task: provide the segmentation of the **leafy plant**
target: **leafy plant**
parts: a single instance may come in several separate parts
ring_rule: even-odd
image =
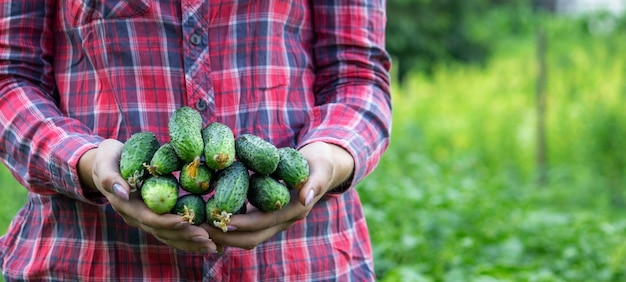
[[[622,204],[626,157],[621,147],[626,137],[626,119],[623,101],[625,61],[618,51],[625,47],[624,35],[596,36],[581,29],[578,20],[553,18],[544,22],[548,40],[548,111],[547,122],[549,183],[542,188],[535,185],[534,149],[535,133],[534,91],[536,72],[534,35],[507,37],[499,42],[492,58],[482,67],[454,64],[438,66],[431,75],[412,75],[402,86],[393,89],[394,123],[391,146],[376,171],[357,188],[362,196],[374,246],[377,274],[380,281],[621,281],[626,279],[626,244],[622,243],[626,232],[626,210]]]

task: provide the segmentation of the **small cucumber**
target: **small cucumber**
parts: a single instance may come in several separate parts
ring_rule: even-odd
[[[191,176],[195,177],[196,169],[200,163],[200,159],[203,153],[204,145],[201,132],[202,128],[202,118],[199,112],[187,106],[183,106],[175,111],[170,118],[168,126],[170,141],[177,155],[186,163],[191,163],[192,165],[188,172]]]
[[[232,165],[218,172],[212,185],[215,192],[213,196],[214,200],[215,210],[212,211],[211,218],[215,220],[214,224],[225,232],[227,231],[226,226],[230,220],[230,216],[238,212],[244,204],[247,196],[249,184],[249,174],[248,170],[241,162],[235,161]]]
[[[249,202],[260,210],[262,211],[269,212],[279,210],[289,203],[290,199],[290,194],[288,188],[277,180],[269,176],[254,174],[250,179],[250,184],[247,197]]]
[[[224,124],[217,122],[213,122],[202,129],[202,134],[204,142],[204,150],[205,162],[208,167],[214,170],[220,170],[229,166],[234,162],[235,156],[235,142],[234,135],[231,129]]]
[[[277,148],[271,143],[258,136],[250,134],[244,134],[235,139],[235,150],[237,159],[243,163],[247,167],[254,172],[265,175],[271,174],[277,167],[280,157]]]
[[[171,175],[152,176],[148,177],[143,183],[141,187],[141,196],[144,203],[154,212],[158,214],[162,214],[169,213],[175,205],[178,198],[178,183],[175,177]]]
[[[140,132],[134,134],[124,143],[121,154],[119,166],[121,176],[126,180],[133,190],[139,186],[139,182],[144,178],[148,176],[147,171],[143,164],[149,163],[160,145],[155,135],[151,132]]]
[[[183,166],[179,178],[179,182],[182,189],[193,194],[202,195],[211,192],[210,187],[211,189],[210,182],[213,172],[204,164],[200,164],[197,168],[197,172],[195,177],[192,177],[188,171],[192,164],[188,164]]]
[[[154,154],[149,164],[145,166],[151,175],[163,175],[172,173],[181,169],[184,163],[178,156],[175,151],[171,143],[167,142],[158,149]]]
[[[174,207],[172,210],[172,213],[177,214],[183,216],[183,220],[188,222],[194,225],[199,225],[206,221],[206,211],[205,202],[201,195],[196,195],[192,194],[188,194],[178,198]]]
[[[305,157],[296,149],[289,147],[283,147],[278,149],[280,160],[276,169],[273,174],[277,179],[282,179],[290,188],[301,189],[309,178],[309,164]]]

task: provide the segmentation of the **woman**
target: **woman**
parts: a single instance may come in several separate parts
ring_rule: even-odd
[[[384,48],[385,1],[266,1],[44,0],[2,1],[0,7],[0,157],[30,194],[28,200],[0,241],[0,265],[6,280],[170,280],[269,281],[374,280],[373,258],[367,228],[355,185],[373,170],[388,145],[391,120],[389,77],[390,59]],[[152,131],[162,144],[169,140],[167,122],[173,111],[183,106],[191,106],[201,113],[205,125],[216,120],[229,126],[237,136],[246,133],[255,134],[278,146],[299,148],[310,164],[310,178],[287,206],[274,214],[255,211],[232,217],[226,233],[208,224],[192,226],[174,214],[158,215],[151,212],[118,174],[122,144],[135,132]]]

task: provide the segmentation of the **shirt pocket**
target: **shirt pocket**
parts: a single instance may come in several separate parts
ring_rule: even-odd
[[[238,123],[234,130],[236,134],[247,133],[258,135],[279,147],[295,147],[298,133],[307,120],[311,105],[313,102],[312,97],[302,84],[298,83],[297,75],[291,73],[285,68],[269,67],[271,68],[255,68],[238,72],[238,81],[233,82],[238,88],[223,93],[238,93],[235,103],[229,103],[237,105],[237,112],[225,112],[221,109],[231,109],[227,102],[217,103],[219,115],[229,115],[236,114],[238,118]],[[217,99],[231,100],[234,96],[221,94]]]
[[[296,29],[300,28],[308,17],[307,12],[308,9],[306,1],[276,0],[240,0],[235,1],[238,14],[245,15],[248,22],[253,23],[259,22],[263,23],[267,21],[275,22],[279,22],[285,25],[284,27],[288,29]]]
[[[66,21],[73,27],[78,27],[98,20],[115,19],[126,19],[142,15],[150,8],[152,0],[69,0],[65,0],[68,2],[64,6]]]

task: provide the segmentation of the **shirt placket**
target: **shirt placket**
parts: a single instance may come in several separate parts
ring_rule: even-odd
[[[215,113],[215,104],[213,83],[211,79],[211,62],[209,58],[208,37],[208,27],[203,24],[203,15],[208,14],[208,1],[190,1],[181,1],[181,5],[183,16],[182,30],[183,34],[183,48],[185,79],[185,104],[194,108],[200,112],[206,121]],[[223,279],[219,278],[225,275],[221,272],[225,262],[221,255],[214,254],[205,256],[203,275],[205,279],[210,281]]]
[[[211,78],[211,62],[209,58],[208,37],[208,31],[202,20],[204,14],[208,13],[208,6],[207,1],[182,1],[183,21],[183,47],[186,89],[185,94],[185,103],[201,112],[206,117],[210,117],[215,111],[214,90]]]

